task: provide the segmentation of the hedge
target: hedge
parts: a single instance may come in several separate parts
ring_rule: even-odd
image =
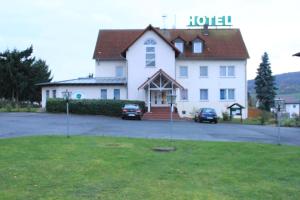
[[[85,99],[81,100],[70,100],[69,103],[69,113],[80,114],[105,115],[110,116],[114,116],[118,117],[122,115],[122,107],[126,104],[138,104],[144,113],[145,109],[145,102],[143,101],[127,100],[106,100],[88,99]],[[66,112],[66,103],[64,99],[57,98],[55,99],[48,99],[46,104],[46,108],[47,112],[59,113]]]

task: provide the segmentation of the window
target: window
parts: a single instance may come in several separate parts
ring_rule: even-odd
[[[56,90],[52,90],[52,97],[55,98],[56,98]]]
[[[180,91],[181,97],[180,95],[181,99],[182,100],[188,100],[188,90],[187,89],[183,89]]]
[[[186,66],[180,66],[179,72],[179,76],[182,77],[188,77],[188,67]]]
[[[121,66],[117,66],[116,69],[116,77],[124,77],[124,68]]]
[[[227,89],[220,89],[220,100],[226,100],[227,99],[226,90]]]
[[[144,42],[144,45],[155,45],[156,43],[156,41],[154,39],[150,38],[148,39]]]
[[[231,77],[235,76],[235,67],[233,66],[228,66],[228,76],[232,76]]]
[[[233,89],[228,89],[228,99],[230,100],[234,100],[235,98],[235,90]]]
[[[220,66],[220,75],[221,77],[225,77],[226,75],[226,66]]]
[[[235,89],[220,89],[220,100],[234,100],[235,98]]]
[[[207,77],[208,75],[208,67],[206,66],[200,66],[200,77]]]
[[[175,41],[175,47],[182,53],[184,50],[184,43],[181,41]]]
[[[114,100],[120,100],[120,89],[114,89]]]
[[[235,75],[235,67],[233,66],[220,66],[220,76],[223,77],[234,77]]]
[[[296,104],[293,104],[293,108],[296,108]]]
[[[202,53],[202,48],[203,50],[202,46],[203,48],[202,43],[202,42],[198,39],[194,41],[193,44],[193,52],[196,53]]]
[[[146,47],[146,67],[155,67],[155,47]]]
[[[101,89],[101,99],[105,99],[103,100],[107,99],[107,89]]]
[[[208,89],[200,89],[200,100],[208,100]]]
[[[46,99],[48,99],[50,94],[49,90],[46,90]]]

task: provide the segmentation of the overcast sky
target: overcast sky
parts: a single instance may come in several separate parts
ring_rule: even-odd
[[[106,1],[94,0],[77,1],[73,0],[9,0],[0,0],[0,51],[16,48],[20,50],[33,45],[35,57],[44,59],[50,67],[54,76],[54,80],[62,80],[86,76],[90,73],[94,73],[94,61],[92,57],[99,29],[120,28],[144,28],[149,24],[162,27],[162,15],[167,15],[166,27],[171,29],[174,24],[174,15],[176,15],[176,28],[186,28],[189,21],[189,16],[216,16],[231,15],[233,28],[240,28],[249,53],[251,57],[248,61],[248,79],[254,78],[262,55],[266,50],[269,54],[272,68],[274,74],[296,71],[300,71],[300,58],[291,55],[300,51],[300,0],[254,0],[248,1],[228,0],[224,1],[210,0],[166,0],[162,1],[156,0],[147,1],[135,0]]]

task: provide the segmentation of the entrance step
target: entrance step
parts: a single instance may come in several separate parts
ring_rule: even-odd
[[[152,107],[151,110],[151,112],[147,112],[143,115],[143,119],[148,120],[170,120],[170,108],[168,107]],[[178,113],[173,112],[173,120],[181,120],[181,119],[178,114]]]

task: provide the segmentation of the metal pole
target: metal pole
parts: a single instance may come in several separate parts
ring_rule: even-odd
[[[171,96],[170,110],[170,139],[172,142],[172,127],[173,123],[171,122],[173,122],[172,109],[172,98]]]
[[[70,137],[69,134],[69,104],[67,100],[67,137],[69,138]]]
[[[277,143],[279,145],[281,145],[281,137],[280,128],[281,122],[280,124],[281,117],[280,112],[277,113],[278,121],[278,127],[277,140],[278,140]]]

